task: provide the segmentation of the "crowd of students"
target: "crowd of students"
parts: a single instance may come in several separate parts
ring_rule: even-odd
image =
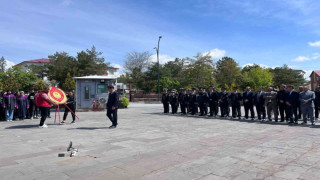
[[[187,114],[205,116],[208,114],[215,117],[217,116],[220,108],[220,115],[223,119],[228,117],[241,119],[241,105],[243,105],[245,113],[244,119],[249,119],[249,111],[251,120],[256,120],[255,111],[257,114],[257,119],[263,121],[273,121],[278,122],[280,117],[280,123],[285,121],[291,124],[298,124],[299,119],[303,120],[302,124],[306,124],[308,119],[310,120],[313,126],[319,116],[320,102],[320,90],[318,87],[315,92],[310,90],[308,86],[299,86],[299,92],[294,90],[294,86],[290,85],[289,86],[281,85],[279,91],[273,87],[269,87],[265,93],[263,88],[258,88],[257,92],[253,92],[250,87],[246,87],[245,93],[239,93],[237,87],[233,87],[233,92],[229,92],[223,87],[219,93],[214,87],[210,87],[208,92],[203,88],[199,88],[198,93],[195,88],[187,89],[181,88],[179,93],[174,88],[169,94],[167,89],[164,89],[162,96],[162,101],[164,109],[164,113],[169,113],[169,105],[171,105],[172,110],[172,114],[177,113],[179,105],[182,114]],[[230,106],[232,111],[231,116],[230,115]],[[254,109],[255,106],[256,112]]]
[[[39,119],[41,116],[41,112],[40,107],[37,106],[37,99],[41,91],[36,91],[32,90],[28,92],[21,91],[17,92],[10,91],[1,91],[0,89],[0,120],[3,121],[16,121],[28,119],[32,120],[35,119]],[[73,92],[69,92],[67,96],[68,99],[66,104],[74,113],[75,109],[75,98],[74,100]],[[65,114],[64,114],[62,123],[65,123],[65,121],[69,112],[69,111],[66,107],[65,110]],[[51,118],[50,113],[50,108],[47,108],[46,113],[48,118]],[[72,115],[73,122],[74,124],[75,118],[74,114],[72,114]]]

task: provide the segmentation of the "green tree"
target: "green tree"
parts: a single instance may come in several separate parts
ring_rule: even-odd
[[[172,89],[176,89],[178,90],[181,86],[180,82],[176,80],[171,80],[167,77],[162,77],[160,81],[160,85],[162,88],[163,91],[163,88],[168,88],[169,90]]]
[[[101,56],[103,53],[96,50],[95,46],[93,46],[90,51],[88,48],[86,51],[82,51],[78,53],[77,54],[78,70],[78,74],[79,76],[96,75],[101,75],[106,73],[106,70],[109,65],[109,63],[105,63],[105,59],[102,57]]]
[[[76,86],[75,80],[73,79],[72,78],[69,72],[68,71],[66,79],[63,85],[62,86],[63,90],[68,91],[75,90]]]
[[[48,68],[50,73],[49,74],[49,79],[52,80],[56,80],[59,84],[60,88],[62,84],[64,84],[66,77],[66,72],[69,72],[71,76],[76,76],[79,74],[78,71],[78,63],[75,58],[69,55],[65,52],[57,52],[53,55],[49,56],[49,58],[51,61],[51,62]]]
[[[238,63],[235,62],[235,60],[229,57],[223,57],[223,58],[218,61],[217,61],[216,65],[215,76],[217,82],[220,87],[224,86],[228,85],[227,86],[231,87],[232,84],[234,84],[237,86],[239,86],[242,77],[241,74],[241,70],[238,66]]]
[[[184,71],[184,75],[186,78],[188,82],[187,82],[183,84],[184,86],[201,87],[206,87],[211,86],[215,84],[214,75],[214,70],[212,57],[208,55],[204,55],[198,54],[198,55],[194,57],[197,59],[191,59],[189,58],[185,59],[188,63],[190,65],[187,65],[185,70]]]
[[[40,66],[38,65],[32,65],[28,66],[28,67],[33,74],[35,74],[35,75],[43,80],[45,79],[43,78],[49,75],[49,66],[51,65],[45,64]]]
[[[18,67],[13,67],[7,70],[8,75],[9,74],[13,74],[12,75],[15,79],[15,81],[19,84],[19,88],[22,90],[27,91],[32,89],[35,83],[38,79],[38,77],[34,74],[31,72],[24,72]]]
[[[241,85],[242,90],[243,88],[244,90],[246,86],[250,86],[253,90],[255,90],[259,87],[263,87],[266,88],[271,85],[273,84],[273,74],[268,70],[270,69],[263,69],[259,67],[254,67],[256,68],[252,68],[248,71],[243,73],[243,77]]]
[[[5,72],[6,64],[5,58],[2,56],[0,60],[0,73],[3,72],[1,73]]]
[[[46,85],[46,83],[42,80],[38,80],[33,87],[34,90],[44,90],[44,89]]]
[[[15,75],[11,72],[8,72],[6,76],[6,78],[3,82],[3,86],[4,90],[19,91],[21,87],[21,85],[19,84],[14,76]]]
[[[275,87],[276,86],[280,86],[281,84],[292,85],[296,87],[303,85],[307,82],[306,81],[304,78],[304,72],[301,70],[297,70],[290,68],[286,65],[281,66],[283,67],[278,67],[273,69],[269,69],[272,74],[273,72],[274,77],[273,79]]]

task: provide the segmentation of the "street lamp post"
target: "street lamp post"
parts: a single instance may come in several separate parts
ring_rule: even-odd
[[[158,42],[158,46],[153,49],[156,49],[157,55],[158,70],[158,101],[160,101],[160,71],[159,68],[160,67],[159,63],[160,65],[159,60],[159,50],[160,40],[162,37],[163,36],[159,36]]]

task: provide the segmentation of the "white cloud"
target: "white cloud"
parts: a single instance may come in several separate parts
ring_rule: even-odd
[[[302,62],[312,60],[308,57],[304,56],[298,56],[298,57],[292,60],[292,61],[297,62]]]
[[[159,57],[160,64],[164,64],[170,61],[174,61],[175,59],[175,58],[165,54],[160,54]],[[157,56],[158,55],[154,54],[150,56],[150,59],[149,57],[150,62],[157,62]]]
[[[310,80],[310,77],[309,77],[311,74],[313,70],[302,70],[305,72],[304,77],[306,80]]]
[[[4,61],[6,61],[6,65],[5,69],[8,69],[15,65],[15,63],[11,61],[7,60]]]
[[[118,77],[120,76],[124,73],[124,69],[125,70],[123,66],[119,64],[112,63],[111,66],[115,68],[118,68],[117,72],[114,74]]]
[[[64,0],[59,4],[62,6],[68,6],[74,3],[73,2],[72,0]]]
[[[207,52],[202,53],[202,55],[209,55],[214,59],[219,59],[225,56],[226,52],[225,50],[221,50],[217,48],[216,48],[214,49],[213,49]]]
[[[312,56],[309,57],[305,56],[299,56],[296,58],[291,61],[298,62],[302,62],[306,61],[315,60],[320,58],[320,53],[313,53]]]
[[[315,41],[317,42],[309,42],[308,44],[313,47],[320,47],[320,41]]]

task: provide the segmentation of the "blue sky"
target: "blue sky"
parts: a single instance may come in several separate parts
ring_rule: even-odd
[[[89,0],[0,0],[0,56],[4,56],[7,60],[17,63],[26,60],[44,58],[58,51],[65,51],[72,55],[93,45],[101,52],[107,61],[120,68],[123,63],[127,52],[136,51],[149,51],[154,55],[159,34],[163,36],[160,45],[160,59],[163,63],[171,60],[175,57],[190,57],[200,53],[209,52],[216,60],[222,56],[228,56],[234,58],[241,66],[252,63],[262,64],[271,67],[287,64],[294,68],[305,70],[309,74],[311,70],[320,69],[320,0],[206,0]]]

